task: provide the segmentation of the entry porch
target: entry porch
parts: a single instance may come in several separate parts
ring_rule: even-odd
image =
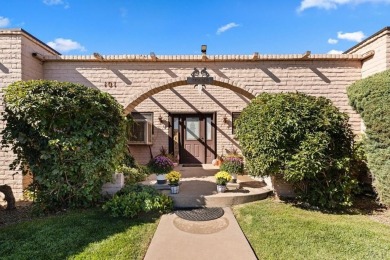
[[[176,208],[220,207],[226,207],[234,205],[246,203],[267,198],[272,191],[262,179],[255,179],[247,175],[241,175],[237,176],[237,184],[232,183],[227,185],[228,190],[223,193],[217,193],[217,188],[214,176],[219,170],[219,168],[210,164],[204,164],[196,165],[196,167],[180,164],[173,169],[183,174],[180,183],[180,192],[177,194],[171,194],[169,184],[159,185],[156,182],[156,177],[153,173],[143,184],[148,185],[152,185],[172,198]]]

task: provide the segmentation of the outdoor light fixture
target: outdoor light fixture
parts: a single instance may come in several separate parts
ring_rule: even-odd
[[[226,124],[228,123],[227,115],[225,113],[225,116],[223,118],[223,123]]]
[[[159,122],[162,123],[163,123],[163,119],[161,113],[160,116],[158,118]]]
[[[207,51],[207,45],[201,45],[201,50],[202,54],[204,54],[205,55]]]

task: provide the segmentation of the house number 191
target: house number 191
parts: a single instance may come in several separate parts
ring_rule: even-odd
[[[105,87],[111,87],[109,88],[116,87],[116,82],[105,82]]]

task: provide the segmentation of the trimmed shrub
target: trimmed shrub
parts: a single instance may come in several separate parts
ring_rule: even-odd
[[[353,135],[348,123],[348,115],[339,111],[327,98],[310,96],[300,93],[287,93],[273,94],[263,93],[258,96],[244,109],[236,123],[236,135],[240,142],[242,152],[246,159],[246,167],[251,175],[270,176],[282,175],[283,179],[293,184],[299,197],[303,200],[315,205],[326,208],[334,208],[351,205],[353,192],[356,185],[356,181],[349,171],[351,159],[353,154]]]
[[[154,212],[165,213],[171,211],[173,207],[173,203],[172,199],[168,196],[160,193],[152,187],[138,184],[133,185],[128,185],[126,186],[116,194],[114,195],[112,199],[106,202],[103,206],[103,210],[110,213],[111,216],[116,217],[120,216],[133,218],[142,213],[150,212]]]
[[[117,165],[122,160],[125,147],[125,128],[126,122],[122,112],[123,108],[113,97],[106,93],[74,83],[38,80],[14,82],[4,90],[5,111],[3,115],[7,125],[2,132],[2,147],[10,147],[17,156],[10,169],[20,169],[24,173],[30,170],[33,174],[33,181],[31,188],[35,193],[37,207],[42,210],[55,210],[68,207],[87,207],[95,204],[100,198],[101,187],[106,182],[110,181]]]
[[[149,174],[147,167],[140,165],[136,165],[133,167],[132,168],[125,165],[123,165],[119,167],[118,166],[117,171],[123,173],[124,175],[125,180],[125,184],[133,184],[146,180]]]
[[[365,148],[368,162],[368,166],[374,178],[374,186],[382,203],[390,206],[390,104],[390,70],[387,70],[356,82],[349,86],[347,91],[351,106],[362,116],[366,126],[366,137]]]

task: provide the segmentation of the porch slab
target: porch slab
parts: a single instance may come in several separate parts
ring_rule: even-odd
[[[237,185],[233,185],[224,193],[217,193],[215,178],[214,177],[215,173],[219,171],[219,168],[205,163],[202,167],[186,167],[178,166],[174,169],[182,173],[182,177],[180,185],[180,192],[177,194],[170,194],[170,191],[166,189],[161,189],[161,185],[157,185],[155,175],[151,175],[143,184],[149,185],[153,185],[164,193],[172,198],[176,208],[187,208],[210,207],[229,207],[235,205],[246,203],[267,198],[272,191],[263,181],[256,180],[247,175],[239,175],[237,178]]]

